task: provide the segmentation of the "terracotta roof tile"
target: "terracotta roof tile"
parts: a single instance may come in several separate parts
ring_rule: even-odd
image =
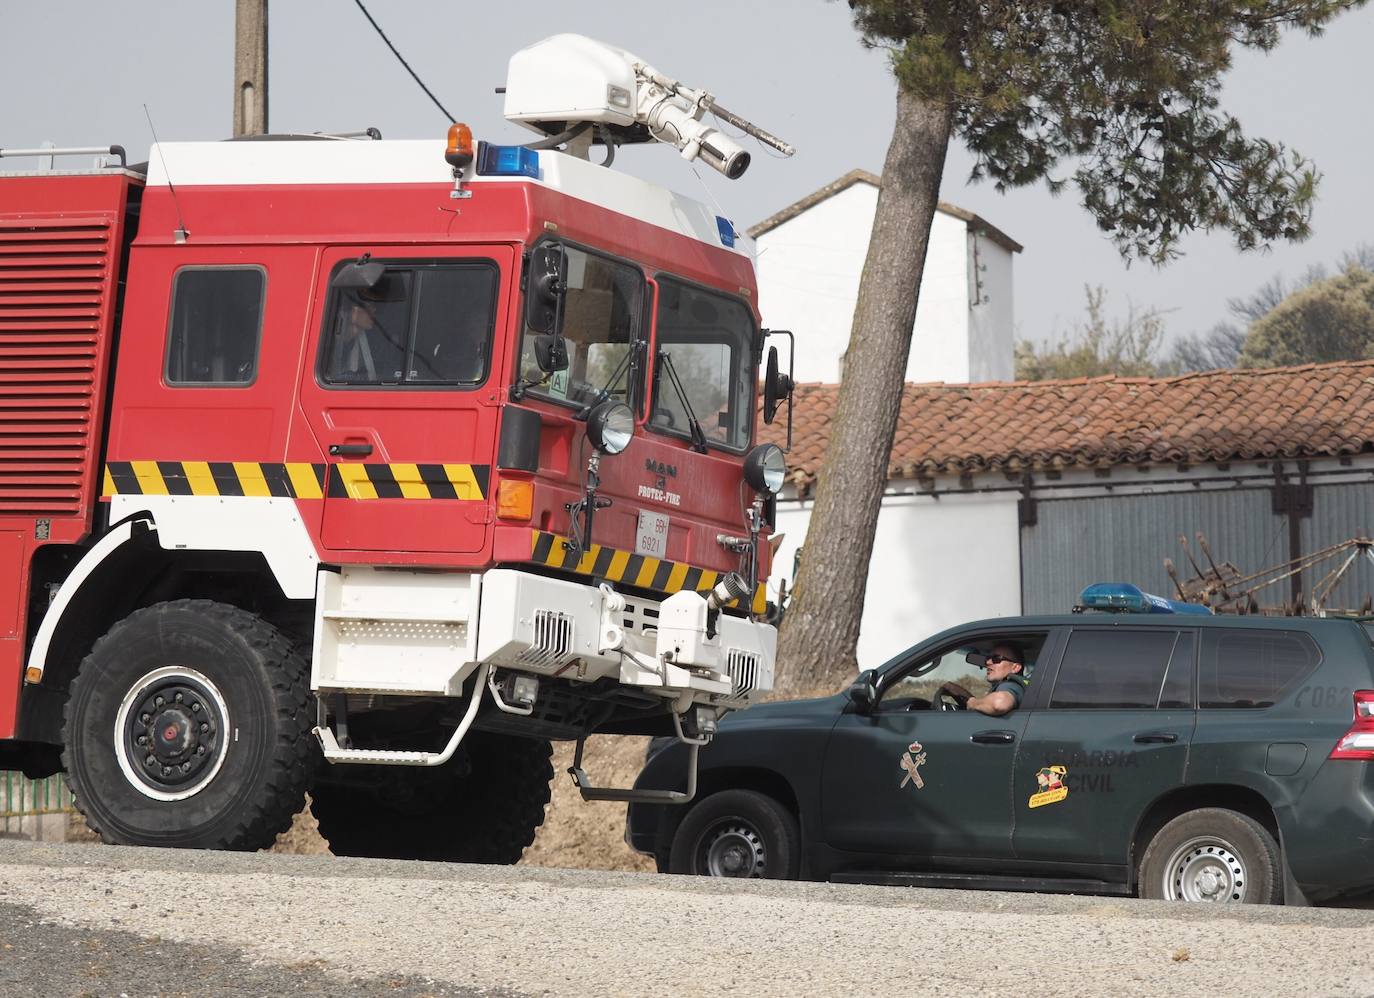
[[[907,384],[904,390],[889,468],[889,478],[1069,468],[1101,468],[1125,464],[1191,464],[1277,457],[1297,458],[1374,452],[1374,360],[1260,370],[1221,370],[1166,378],[1106,377],[1034,382],[994,382],[971,385]],[[789,459],[794,483],[805,486],[814,481],[823,461],[839,389],[836,384],[798,384],[794,398],[794,440]],[[787,425],[784,418],[760,429],[760,439],[784,444]]]

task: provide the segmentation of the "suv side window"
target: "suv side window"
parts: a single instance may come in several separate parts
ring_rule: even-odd
[[[1151,628],[1138,630],[1112,629],[1076,629],[1071,636],[1060,666],[1050,704],[1050,708],[1137,709],[1155,709],[1178,636],[1176,631]]]
[[[1294,631],[1216,628],[1204,632],[1201,650],[1199,694],[1199,706],[1203,708],[1256,709],[1272,706],[1284,693],[1314,669],[1320,661],[1320,652],[1307,634]]]
[[[1161,691],[1158,705],[1160,709],[1191,709],[1194,704],[1195,651],[1196,639],[1194,631],[1181,632],[1175,646]]]
[[[958,645],[946,647],[905,668],[905,673],[882,691],[878,709],[885,711],[925,710],[930,708],[934,693],[946,682],[958,683],[975,696],[985,696],[990,691],[985,675],[985,656],[999,645],[1007,645],[1021,652],[1024,674],[1033,683],[1037,661],[1049,638],[1047,631],[1026,633],[981,635],[964,639]]]
[[[879,709],[891,711],[928,708],[936,690],[946,682],[957,682],[976,696],[985,696],[989,688],[981,668],[969,661],[970,652],[963,646],[946,650],[925,660],[885,690],[880,700]]]

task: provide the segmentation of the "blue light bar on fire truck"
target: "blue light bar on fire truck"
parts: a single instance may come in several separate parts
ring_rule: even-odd
[[[478,150],[476,174],[486,176],[523,176],[537,180],[539,176],[539,160],[537,151],[522,146],[495,145],[480,141]]]
[[[1098,583],[1089,586],[1082,591],[1078,603],[1081,608],[1113,612],[1135,613],[1211,615],[1211,609],[1203,605],[1168,599],[1144,592],[1134,585],[1127,583]]]

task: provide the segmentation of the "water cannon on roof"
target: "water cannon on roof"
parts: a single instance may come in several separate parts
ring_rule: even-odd
[[[711,93],[690,87],[663,74],[630,52],[580,35],[560,33],[516,52],[509,61],[504,108],[505,118],[547,136],[534,147],[546,148],[566,142],[575,150],[594,140],[612,149],[619,144],[658,141],[675,147],[687,161],[699,159],[732,180],[742,176],[750,164],[750,153],[723,131],[702,119],[709,113],[789,157],[796,148],[719,105]]]

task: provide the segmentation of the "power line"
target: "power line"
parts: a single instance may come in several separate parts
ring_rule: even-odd
[[[357,6],[388,47],[425,93],[448,119],[452,123],[456,123],[456,119],[439,101],[401,55],[360,0],[354,0]]]

